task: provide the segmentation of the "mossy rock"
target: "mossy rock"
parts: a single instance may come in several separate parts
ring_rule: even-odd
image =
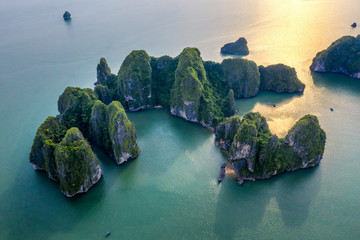
[[[97,146],[103,149],[107,152],[111,152],[112,148],[111,147],[111,142],[109,137],[108,126],[107,111],[106,113],[107,106],[103,103],[101,101],[97,100],[93,106],[92,109],[89,129],[90,131],[91,141]]]
[[[325,148],[326,136],[325,132],[320,128],[319,122],[316,116],[310,115],[306,115],[297,122],[289,131],[285,139],[287,144],[292,147],[297,154],[301,157],[303,166],[304,167],[317,165],[320,161],[322,157]]]
[[[264,118],[258,113],[249,113],[244,116],[242,120],[237,116],[225,119],[216,129],[216,141],[218,146],[222,149],[228,151],[228,158],[232,164],[241,184],[244,180],[265,179],[285,171],[292,171],[301,168],[313,167],[318,164],[322,158],[324,150],[326,138],[325,132],[320,127],[317,117],[312,115],[307,115],[300,119],[289,131],[285,138],[279,138],[275,135],[272,135]]]
[[[179,56],[179,60],[175,75],[175,80],[171,90],[171,96],[170,109],[172,114],[183,118],[192,122],[198,122],[207,127],[214,126],[222,119],[223,115],[220,103],[212,84],[208,81],[202,59],[200,55],[200,51],[196,48],[185,48]]]
[[[97,84],[94,89],[95,95],[96,93],[97,99],[98,99],[105,104],[108,104],[112,102],[112,96],[110,91],[108,87],[100,84]]]
[[[168,56],[163,56],[159,58],[151,57],[152,77],[152,87],[153,101],[154,105],[160,105],[166,108],[170,108],[170,91],[174,83],[175,79],[175,73],[178,63],[178,58],[172,58]]]
[[[64,125],[68,128],[75,127],[79,128],[85,135],[87,138],[89,135],[88,127],[91,114],[91,110],[97,98],[93,90],[88,88],[82,89],[78,87],[67,87],[63,93],[60,96],[58,100],[58,109],[61,115],[61,120]]]
[[[134,50],[126,57],[120,68],[118,75],[118,85],[119,93],[123,96],[127,103],[127,106],[130,111],[135,111],[148,108],[153,105],[152,100],[152,90],[151,92],[152,78],[151,80],[152,71],[150,63],[151,59],[149,55],[143,50]]]
[[[68,130],[64,138],[58,145],[55,150],[55,160],[57,168],[58,176],[60,183],[60,188],[66,197],[72,197],[77,194],[87,192],[94,184],[98,182],[102,175],[102,171],[98,160],[87,141],[84,138],[79,129],[74,127]]]
[[[253,97],[258,93],[260,84],[260,74],[257,66],[255,62],[248,60],[240,58],[234,58],[232,59],[227,59],[223,60],[222,65],[223,72],[229,88],[233,89],[235,98],[240,98]]]
[[[118,78],[116,74],[111,73],[111,70],[105,58],[101,58],[99,63],[97,66],[97,82],[95,82],[95,85],[103,85],[103,86],[108,88],[109,93],[111,99],[118,100],[122,98],[122,97],[119,93],[118,89],[117,80]],[[96,86],[95,88],[95,93],[96,91]],[[108,102],[108,100],[104,101]]]
[[[54,152],[56,147],[61,141],[65,135],[67,128],[61,123],[57,117],[52,117],[50,116],[44,121],[38,129],[35,137],[33,143],[30,154],[30,161],[33,165],[36,170],[42,170],[48,173],[48,177],[56,181],[58,180],[57,171]]]
[[[271,65],[266,67],[262,66],[259,66],[260,78],[260,90],[267,91],[272,91],[280,93],[287,92],[304,92],[305,85],[298,79],[297,74],[295,68],[292,68],[283,64],[277,64],[275,65]]]
[[[331,44],[327,49],[320,52],[316,54],[316,56],[313,60],[310,70],[317,72],[331,72],[342,73],[351,77],[360,78],[360,34],[356,37],[350,36],[346,36],[342,37]]]
[[[117,164],[121,164],[127,161],[135,158],[139,155],[140,151],[136,141],[136,133],[134,124],[129,120],[120,102],[114,101],[106,107],[106,114],[108,122],[108,128],[109,138],[112,145],[112,155]]]

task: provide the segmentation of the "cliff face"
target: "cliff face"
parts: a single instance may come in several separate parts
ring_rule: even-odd
[[[305,85],[298,79],[295,68],[292,68],[283,64],[277,64],[275,65],[271,65],[266,67],[262,66],[259,67],[260,77],[260,90],[268,91],[272,91],[280,93],[283,92],[304,92]]]
[[[80,131],[76,128],[70,128],[66,133],[65,137],[58,145],[55,150],[55,160],[57,168],[58,178],[60,182],[60,188],[66,197],[72,197],[79,193],[87,192],[92,186],[98,182],[102,175],[102,171],[98,160]]]
[[[91,109],[94,103],[97,98],[95,94],[92,89],[87,88],[83,89],[76,87],[67,87],[63,93],[60,96],[58,100],[58,109],[60,113],[61,118],[61,122],[68,128],[73,127],[77,127],[83,132],[85,136],[88,136],[88,125],[91,113]]]
[[[124,162],[135,158],[139,155],[140,151],[136,141],[136,136],[135,127],[133,123],[128,120],[126,113],[120,102],[114,101],[107,107],[106,112],[106,116],[108,123],[108,129],[109,137],[112,147],[112,154],[117,164],[121,164]]]
[[[36,170],[41,170],[45,171],[48,175],[48,177],[56,181],[58,180],[57,171],[55,160],[54,152],[56,147],[61,141],[65,135],[67,128],[63,125],[61,123],[58,118],[54,117],[48,117],[41,125],[38,129],[35,137],[33,143],[30,154],[30,161],[33,165]]]
[[[356,78],[360,78],[360,35],[356,36],[358,37],[346,36],[342,37],[331,44],[326,50],[319,52],[313,60],[310,70],[317,72],[331,72],[342,73],[351,77]]]
[[[127,103],[129,111],[135,111],[148,108],[152,106],[152,94],[151,87],[152,81],[151,77],[152,71],[150,63],[150,58],[148,54],[143,50],[134,50],[126,57],[120,68],[118,75],[118,85],[119,91],[121,96],[125,98]]]
[[[101,101],[97,100],[92,108],[91,116],[89,126],[90,131],[91,141],[92,142],[97,146],[104,149],[107,152],[111,152],[111,143],[109,138],[108,125],[107,113],[106,112],[107,106],[103,103]]]
[[[275,135],[272,135],[268,128],[265,118],[258,113],[249,113],[240,121],[239,117],[235,116],[227,119],[216,128],[216,141],[221,149],[228,151],[228,159],[231,163],[238,177],[239,185],[245,180],[265,179],[285,171],[292,171],[301,168],[313,167],[319,163],[322,158],[325,146],[326,134],[320,127],[317,116],[307,115],[300,119],[289,131],[285,138],[279,138]]]
[[[179,56],[179,61],[175,73],[175,80],[171,90],[170,110],[172,114],[192,122],[198,122],[207,127],[213,126],[223,115],[221,108],[215,96],[214,90],[207,78],[202,59],[201,59],[199,50],[195,48],[185,48]]]
[[[170,110],[172,114],[183,118],[189,121],[194,122],[198,122],[199,114],[200,98],[202,94],[203,88],[203,84],[206,80],[206,75],[202,60],[200,56],[198,49],[192,48],[185,48],[179,57],[179,62],[175,74],[175,80],[171,92]]]
[[[240,58],[235,58],[233,59],[227,59],[223,60],[222,64],[222,68],[227,84],[229,88],[233,89],[235,98],[252,97],[258,93],[260,84],[260,74],[257,66],[255,62],[248,60]]]
[[[163,56],[159,58],[151,57],[152,77],[152,90],[154,105],[160,105],[166,108],[170,108],[170,90],[174,84],[175,78],[175,73],[178,63],[178,58],[172,58],[168,56]]]

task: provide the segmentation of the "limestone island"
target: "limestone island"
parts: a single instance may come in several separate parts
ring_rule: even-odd
[[[239,116],[235,116],[226,119],[216,127],[216,143],[221,149],[227,153],[228,161],[238,177],[238,184],[240,185],[246,180],[266,179],[283,172],[292,171],[302,168],[312,167],[318,164],[322,158],[325,146],[326,136],[325,132],[320,127],[317,117],[312,115],[307,115],[302,118],[292,127],[284,138],[279,138],[271,133],[265,118],[258,113],[248,113],[241,120]]]
[[[99,162],[85,137],[97,146],[101,148],[119,164],[137,157],[140,151],[136,141],[136,134],[134,124],[129,121],[123,107],[120,102],[114,101],[107,105],[103,104],[92,89],[82,89],[74,87],[68,87],[59,98],[58,105],[59,115],[55,117],[48,117],[41,125],[38,129],[34,139],[30,154],[30,161],[36,170],[41,170],[46,172],[49,178],[60,182],[60,186],[61,190],[67,197],[71,197],[78,193],[86,192],[100,179],[102,171]]]
[[[360,79],[360,34],[356,37],[350,36],[346,36],[342,37],[334,42],[325,50],[319,52],[313,60],[310,70],[317,72],[326,72],[341,73],[351,77]]]
[[[282,64],[259,68],[255,62],[240,58],[229,58],[220,63],[209,61],[203,61],[197,48],[185,48],[178,57],[163,56],[158,58],[149,56],[144,50],[134,50],[124,60],[117,75],[112,73],[105,59],[101,58],[97,68],[97,80],[94,91],[102,102],[108,103],[114,100],[120,101],[126,110],[135,111],[153,108],[161,106],[168,109],[174,115],[183,118],[188,121],[198,123],[205,127],[213,128],[225,118],[235,114],[234,99],[254,97],[260,90],[282,92],[300,92],[304,91],[304,86],[297,77],[295,69]]]
[[[71,20],[71,14],[67,11],[65,11],[65,14],[64,12],[63,17],[64,21],[68,21]]]
[[[112,74],[105,58],[101,58],[97,68],[97,79],[94,90],[89,88],[67,87],[58,99],[58,107],[59,115],[47,118],[38,129],[30,153],[30,161],[36,170],[41,170],[46,172],[49,178],[60,182],[61,191],[68,197],[87,191],[100,179],[102,172],[99,162],[92,150],[89,143],[98,147],[106,153],[119,165],[137,157],[140,152],[137,142],[135,126],[127,117],[126,111],[136,111],[160,107],[167,108],[172,115],[180,117],[188,121],[198,123],[213,130],[227,117],[232,117],[235,113],[234,100],[239,98],[254,97],[261,90],[283,92],[304,91],[304,86],[297,78],[295,69],[282,65],[277,65],[259,68],[255,62],[240,58],[226,59],[221,63],[203,61],[197,48],[186,48],[176,57],[163,56],[158,58],[149,56],[145,50],[134,50],[125,59],[121,65],[118,74]]]
[[[240,37],[237,41],[230,43],[225,44],[221,49],[221,53],[224,54],[238,55],[245,56],[249,54],[248,46],[247,45],[247,41],[244,37]]]

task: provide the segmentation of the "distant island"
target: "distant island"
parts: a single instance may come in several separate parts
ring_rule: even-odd
[[[63,19],[66,21],[72,20],[71,19],[71,14],[67,11],[65,11],[63,15]]]
[[[305,86],[297,77],[295,69],[282,64],[272,65],[267,67],[257,66],[255,62],[240,58],[226,59],[221,63],[203,61],[197,48],[185,48],[180,55],[174,58],[167,56],[163,56],[159,58],[151,57],[143,50],[134,50],[124,60],[117,75],[112,73],[105,59],[101,58],[97,68],[97,79],[94,90],[87,88],[69,87],[59,96],[58,103],[59,116],[47,118],[38,129],[30,153],[30,161],[36,170],[41,170],[47,172],[49,178],[60,182],[60,188],[66,197],[71,197],[79,193],[87,192],[101,177],[102,171],[98,160],[90,147],[89,142],[100,148],[112,158],[117,164],[121,164],[138,156],[140,152],[137,142],[136,132],[134,124],[129,120],[125,111],[137,111],[161,106],[168,109],[171,114],[211,129],[216,128],[217,135],[221,127],[228,121],[228,116],[239,120],[235,115],[234,99],[256,96],[259,90],[280,92],[302,92]]]
[[[237,174],[239,186],[246,180],[266,179],[286,171],[293,171],[302,168],[312,167],[318,164],[322,158],[324,151],[326,139],[326,134],[320,127],[317,117],[312,115],[307,115],[300,119],[289,131],[285,138],[279,138],[271,133],[265,118],[258,113],[248,113],[241,120],[239,116],[234,116],[226,119],[217,126],[215,134],[217,147],[226,152],[231,167]]]
[[[238,55],[245,56],[249,54],[249,50],[247,45],[247,41],[244,37],[240,37],[238,40],[232,43],[228,43],[224,45],[221,49],[221,53],[224,54]]]
[[[356,37],[350,36],[346,36],[342,37],[331,44],[327,49],[317,53],[310,67],[310,71],[321,72],[326,72],[341,73],[354,78],[360,78],[360,34]]]

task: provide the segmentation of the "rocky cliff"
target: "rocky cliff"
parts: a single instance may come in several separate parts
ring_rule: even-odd
[[[329,72],[342,73],[351,77],[356,78],[360,78],[360,35],[356,36],[358,37],[346,36],[342,37],[334,42],[325,50],[319,52],[313,60],[310,70],[317,72]]]
[[[57,171],[55,160],[54,152],[56,147],[62,140],[65,135],[67,129],[60,121],[58,117],[48,117],[41,125],[38,129],[35,136],[31,150],[30,155],[30,164],[31,162],[36,170],[41,170],[45,171],[48,175],[48,177],[56,181],[58,180]]]
[[[143,50],[134,50],[126,57],[120,68],[118,75],[118,87],[120,95],[124,98],[127,103],[129,111],[137,111],[137,110],[149,108],[153,106],[152,99],[152,79],[151,77],[152,73],[152,69],[150,63],[151,59],[149,55]]]
[[[222,118],[222,113],[219,105],[217,104],[212,87],[208,81],[202,59],[200,56],[200,51],[195,48],[185,48],[179,56],[179,61],[175,73],[175,80],[171,90],[170,110],[172,114],[192,122],[198,122],[207,127],[213,126],[214,122],[216,122],[218,118]]]
[[[222,68],[227,84],[229,88],[233,89],[235,98],[252,97],[258,93],[260,84],[260,74],[257,66],[255,62],[248,60],[240,58],[234,58],[232,59],[227,59],[223,60],[222,64]]]
[[[271,65],[266,67],[262,66],[259,66],[260,78],[260,90],[267,91],[272,91],[280,93],[285,92],[304,92],[305,85],[298,79],[297,74],[295,68],[292,68],[283,64],[277,64],[275,65]]]
[[[325,146],[326,134],[320,127],[317,116],[307,115],[300,119],[289,131],[285,138],[279,138],[275,135],[271,134],[266,121],[259,113],[248,113],[242,120],[237,116],[227,119],[216,128],[216,143],[222,149],[226,151],[228,155],[228,159],[232,165],[238,177],[239,185],[245,180],[266,179],[274,175],[287,171],[292,171],[301,168],[305,168],[312,167],[318,164],[322,158]]]
[[[70,128],[66,133],[64,138],[57,146],[55,150],[55,159],[60,187],[65,196],[72,197],[77,194],[86,192],[95,184],[99,181],[102,175],[102,171],[98,160],[87,141],[84,138],[81,132],[76,128]]]
[[[109,137],[112,147],[112,155],[117,164],[121,164],[124,162],[135,158],[139,155],[140,151],[136,141],[136,133],[134,124],[128,119],[124,109],[120,103],[121,102],[114,101],[106,107],[106,118],[108,122],[108,131]]]
[[[88,125],[91,113],[91,109],[94,103],[97,98],[93,90],[88,88],[82,89],[78,87],[67,87],[63,93],[60,96],[58,100],[58,109],[60,113],[61,118],[61,122],[68,128],[75,127],[79,128],[82,133],[87,137],[89,136],[88,129]]]

